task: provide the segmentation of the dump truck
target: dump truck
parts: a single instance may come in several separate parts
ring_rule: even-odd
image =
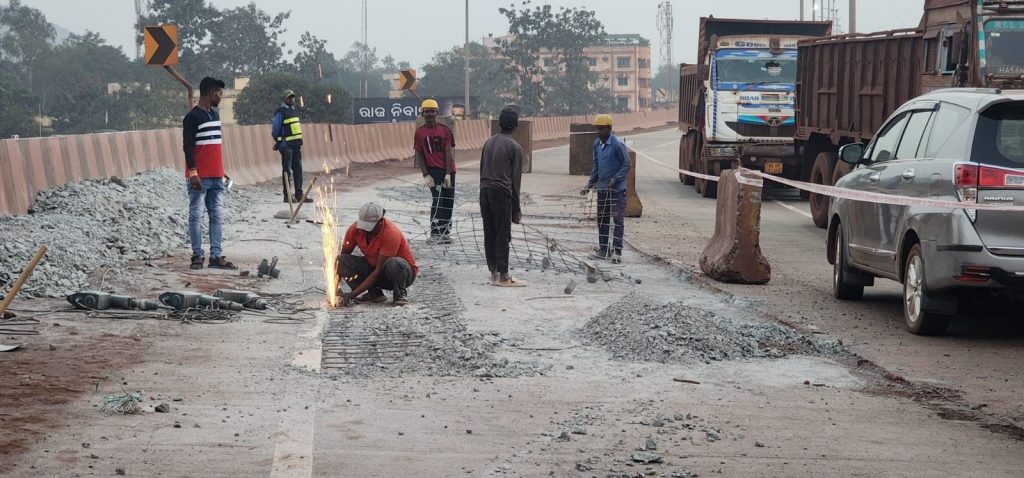
[[[853,34],[802,40],[798,45],[797,99],[795,144],[802,152],[804,162],[812,165],[804,180],[815,184],[832,185],[852,168],[849,164],[837,161],[839,147],[849,143],[868,142],[894,111],[908,100],[934,90],[949,87],[1022,88],[1024,82],[1024,0],[925,0],[922,18],[918,28],[885,31],[867,34]],[[814,223],[819,227],[826,228],[831,198],[810,193],[810,210]]]
[[[697,64],[680,66],[679,124],[682,131],[678,164],[681,170],[717,176],[723,170],[741,166],[791,178],[802,178],[802,156],[792,141],[797,128],[794,113],[798,49],[798,40],[831,35],[831,21],[786,21],[727,19],[701,17],[699,29]],[[688,185],[692,184],[703,197],[716,197],[717,183],[679,173],[680,181]]]

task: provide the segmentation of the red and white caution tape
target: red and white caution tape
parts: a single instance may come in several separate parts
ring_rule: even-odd
[[[976,203],[966,203],[955,201],[929,199],[861,191],[788,179],[750,169],[740,168],[740,173],[737,177],[739,183],[756,187],[763,187],[763,180],[768,180],[813,193],[826,196],[873,203],[909,206],[921,206],[941,208],[1024,212],[1024,206]],[[692,172],[672,167],[640,151],[634,150],[641,157],[657,165],[688,176],[713,181],[718,181],[718,177]]]

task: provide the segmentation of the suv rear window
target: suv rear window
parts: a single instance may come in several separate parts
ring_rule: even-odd
[[[1024,168],[1024,102],[1014,102],[996,105],[984,111],[979,117],[972,149],[972,161],[984,164],[1015,168]]]

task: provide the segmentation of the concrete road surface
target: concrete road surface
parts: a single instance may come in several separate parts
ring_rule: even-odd
[[[232,260],[253,271],[262,258],[279,255],[282,278],[271,280],[213,270],[189,271],[187,250],[106,276],[105,288],[140,295],[180,289],[209,291],[219,286],[255,290],[275,298],[284,315],[243,314],[224,324],[121,318],[60,312],[41,317],[40,333],[17,352],[1,354],[0,423],[0,474],[7,476],[320,476],[1019,476],[1024,466],[1020,323],[996,317],[958,319],[947,337],[919,338],[900,330],[898,288],[881,280],[859,303],[831,299],[823,235],[802,212],[807,204],[785,193],[764,202],[761,246],[774,267],[772,281],[763,287],[710,283],[694,266],[714,227],[714,202],[700,198],[652,160],[675,165],[678,132],[669,130],[626,137],[639,154],[637,187],[644,206],[643,218],[626,220],[627,248],[622,266],[603,264],[594,284],[578,271],[578,261],[594,243],[593,207],[576,193],[586,178],[568,176],[567,146],[535,152],[533,173],[524,177],[524,224],[514,229],[515,275],[530,282],[526,288],[490,287],[477,243],[474,160],[464,156],[458,175],[456,242],[448,247],[424,242],[430,197],[411,168],[375,182],[335,175],[340,191],[330,199],[342,225],[350,224],[363,201],[379,200],[409,236],[422,271],[410,290],[410,306],[366,305],[330,310],[324,303],[322,234],[318,225],[270,219],[281,207],[275,184],[264,187],[244,217],[229,218],[225,236]],[[102,414],[103,397],[139,392],[139,414]],[[64,307],[55,300],[30,304],[37,310]]]

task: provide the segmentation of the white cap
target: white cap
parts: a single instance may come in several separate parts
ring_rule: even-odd
[[[376,203],[372,202],[367,202],[361,208],[359,214],[359,219],[356,224],[359,229],[366,231],[372,231],[385,213],[383,207]]]

